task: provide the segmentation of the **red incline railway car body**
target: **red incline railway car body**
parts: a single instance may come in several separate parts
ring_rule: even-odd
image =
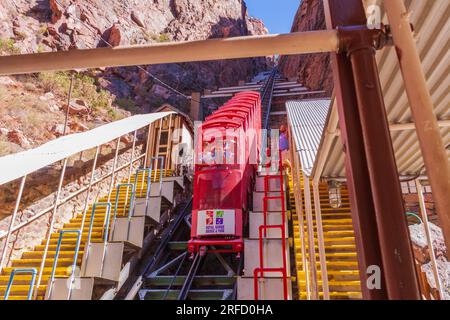
[[[198,129],[195,149],[194,195],[192,215],[191,238],[188,244],[188,252],[198,252],[202,247],[215,246],[208,251],[229,252],[240,253],[243,249],[243,228],[247,223],[249,206],[259,157],[261,141],[261,101],[260,94],[256,92],[242,92],[235,96],[206,119]]]

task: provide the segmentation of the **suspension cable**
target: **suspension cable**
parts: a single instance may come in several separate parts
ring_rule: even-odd
[[[64,9],[65,14],[66,14],[70,17],[75,19],[81,23],[92,32],[93,35],[99,40],[103,42],[108,46],[111,48],[115,47],[112,45],[100,35],[98,34],[96,30],[82,20],[77,17],[78,16],[74,16],[67,10],[68,6],[66,7],[63,5],[57,0],[55,0],[56,3]],[[189,100],[193,100],[188,96],[179,91],[163,81],[151,73],[141,66],[138,65],[137,68],[142,71],[150,77],[155,81],[161,84],[176,94],[183,97],[184,99]],[[198,102],[196,103],[201,103],[201,102],[194,99],[193,101]]]

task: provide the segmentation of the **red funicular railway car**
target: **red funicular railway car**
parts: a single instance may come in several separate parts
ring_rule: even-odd
[[[248,218],[248,213],[260,149],[261,129],[261,105],[260,94],[256,92],[243,92],[236,95],[224,105],[206,119],[198,129],[195,156],[194,193],[192,217],[191,238],[188,245],[189,252],[195,252],[200,251],[202,247],[214,246],[214,250],[220,252],[233,252],[238,253],[243,250],[243,230]]]

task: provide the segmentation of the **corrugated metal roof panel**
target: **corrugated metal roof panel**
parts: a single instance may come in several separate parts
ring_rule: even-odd
[[[327,99],[323,99],[319,100],[297,101],[287,101],[286,106],[287,114],[292,136],[295,142],[295,147],[300,156],[301,164],[305,174],[310,175],[312,170],[320,143],[324,127],[330,106],[331,100]]]
[[[409,0],[405,2],[410,14],[410,20],[414,26],[418,50],[434,106],[434,110],[438,120],[450,120],[450,114],[450,19],[450,0],[435,0],[431,1],[417,0]],[[395,48],[389,47],[377,52],[377,60],[389,124],[413,123],[412,116],[397,58]],[[423,168],[423,161],[417,137],[415,130],[406,130],[391,133],[398,169],[400,175],[414,175]],[[329,152],[322,176],[327,177],[345,177],[344,158],[342,146],[339,138]],[[450,128],[441,128],[442,137],[446,146],[450,144]],[[366,5],[375,3],[380,5],[383,13],[382,1],[377,0],[364,0]],[[383,23],[388,24],[387,15],[383,15]]]

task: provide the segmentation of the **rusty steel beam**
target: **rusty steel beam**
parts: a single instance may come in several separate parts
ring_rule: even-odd
[[[420,299],[419,290],[412,249],[405,213],[402,194],[389,127],[379,75],[375,57],[377,46],[383,41],[384,35],[381,30],[369,30],[366,26],[360,27],[351,26],[340,29],[341,40],[352,65],[357,99],[364,144],[369,172],[369,178],[372,189],[379,239],[388,296],[389,299]]]
[[[341,139],[345,153],[345,164],[351,208],[351,212],[354,230],[363,299],[388,299],[383,271],[380,275],[380,288],[368,288],[367,281],[369,276],[368,271],[371,266],[378,266],[382,269],[382,261],[372,195],[372,189],[368,179],[369,175],[362,136],[362,130],[360,122],[351,64],[345,53],[331,54],[334,82],[334,88],[337,102]],[[364,10],[360,0],[324,0],[327,29],[334,29],[339,26],[364,24],[366,20]]]
[[[0,57],[0,75],[32,73],[46,71],[52,71],[91,68],[144,65],[230,59],[249,58],[260,56],[268,56],[277,54],[288,55],[308,53],[331,52],[337,51],[339,41],[336,29],[326,31],[298,32],[294,33],[256,36],[250,36],[192,41],[162,43],[149,45],[62,51],[45,53],[4,56]]]

